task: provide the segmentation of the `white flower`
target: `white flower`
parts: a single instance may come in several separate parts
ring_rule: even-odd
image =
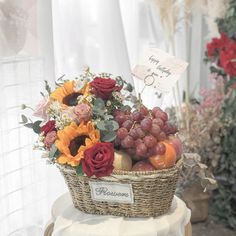
[[[109,99],[106,104],[107,106],[111,106],[111,101]]]
[[[52,116],[57,116],[61,113],[62,109],[61,104],[57,101],[55,101],[51,103],[48,110],[48,114],[50,114]]]
[[[45,151],[42,155],[41,157],[44,158],[48,158],[49,156],[49,151]]]
[[[75,80],[75,91],[78,91],[82,89],[83,87],[84,89],[84,87],[89,81],[89,79],[82,77],[80,78]]]
[[[61,115],[56,117],[56,122],[55,127],[60,130],[64,129],[64,127],[68,126],[73,120],[70,116],[70,114],[65,112],[64,112],[60,114]]]

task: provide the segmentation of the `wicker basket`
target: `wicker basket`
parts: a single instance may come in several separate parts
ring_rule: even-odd
[[[95,178],[90,178],[83,176],[77,176],[76,171],[71,168],[57,165],[63,176],[71,194],[73,203],[76,208],[86,213],[92,214],[109,215],[132,217],[155,217],[166,213],[170,208],[175,191],[180,169],[182,165],[182,159],[180,159],[174,167],[169,169],[144,172],[114,171],[112,175],[108,177],[104,177],[99,179]],[[102,201],[93,201],[91,195],[89,181],[96,181],[94,182],[102,181],[120,183],[127,183],[132,185],[134,200],[134,204],[108,202]]]

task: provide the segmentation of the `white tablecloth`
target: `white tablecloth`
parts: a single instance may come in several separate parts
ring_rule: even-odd
[[[156,218],[129,218],[110,216],[103,216],[86,214],[74,208],[69,194],[65,194],[58,199],[54,204],[52,210],[53,221],[55,222],[52,236],[123,236],[184,236],[184,230],[186,225],[190,219],[190,211],[182,200],[175,196],[173,200],[171,208],[167,214]]]

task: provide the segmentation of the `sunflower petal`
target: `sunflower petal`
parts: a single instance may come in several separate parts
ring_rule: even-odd
[[[52,98],[59,101],[61,103],[63,103],[63,99],[68,95],[69,95],[74,92],[74,81],[67,81],[69,82],[65,82],[62,86],[57,88],[54,92],[51,93],[50,98]]]

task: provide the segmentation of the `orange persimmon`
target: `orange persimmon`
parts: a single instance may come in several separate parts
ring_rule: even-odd
[[[162,169],[169,168],[173,167],[176,161],[176,152],[173,146],[170,144],[164,141],[160,143],[162,143],[164,144],[166,148],[166,152],[162,155],[154,155],[150,157],[149,158],[149,162],[157,169]]]

